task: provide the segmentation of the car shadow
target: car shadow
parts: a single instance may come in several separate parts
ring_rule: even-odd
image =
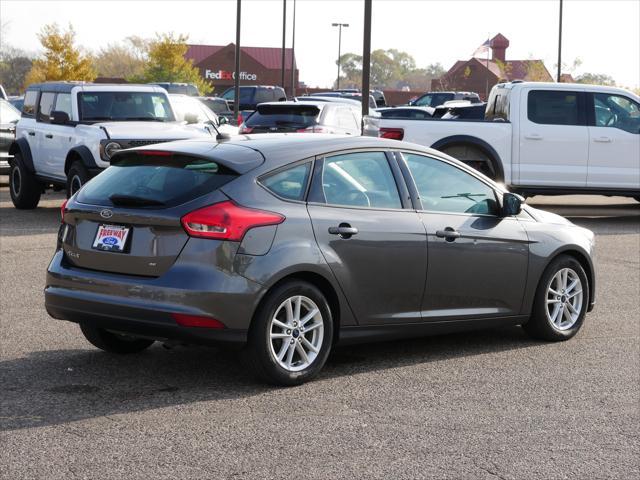
[[[242,353],[204,347],[175,348],[168,350],[158,345],[140,354],[125,356],[112,355],[96,350],[55,350],[35,352],[24,357],[0,362],[0,376],[3,392],[0,419],[0,431],[64,424],[82,419],[108,417],[114,415],[206,401],[249,397],[278,389],[255,380],[241,360]],[[540,344],[529,339],[519,327],[507,327],[492,330],[454,334],[336,348],[316,382],[334,378],[415,365],[444,361],[461,356],[471,356],[525,348]],[[291,395],[305,395],[304,390],[313,384],[295,388]]]

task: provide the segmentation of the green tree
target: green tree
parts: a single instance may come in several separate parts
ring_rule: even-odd
[[[195,84],[204,96],[213,90],[211,83],[203,79],[197,67],[193,66],[193,61],[184,58],[188,48],[187,44],[188,36],[180,34],[176,36],[173,32],[172,33],[156,34],[156,38],[148,43],[145,66],[141,74],[132,76],[129,80],[146,83],[153,82],[182,82]]]
[[[31,69],[33,62],[29,55],[22,51],[5,44],[0,54],[0,81],[7,93],[12,95],[21,93],[24,85],[26,76]]]
[[[66,31],[61,31],[56,23],[44,26],[38,36],[44,50],[42,56],[34,60],[30,71],[26,76],[25,85],[45,81],[92,81],[96,76],[91,59],[88,55],[84,55],[75,45],[75,33],[71,25]]]
[[[600,85],[607,86],[615,86],[616,84],[615,80],[610,76],[605,74],[589,73],[585,73],[576,77],[575,80],[577,83],[590,84]]]
[[[128,78],[139,77],[143,74],[146,61],[146,56],[148,48],[148,41],[139,37],[127,37],[124,42],[110,44],[100,49],[94,58],[95,66],[99,76],[115,78]]]

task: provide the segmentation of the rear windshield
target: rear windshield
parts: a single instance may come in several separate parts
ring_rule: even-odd
[[[237,173],[211,160],[184,156],[147,156],[130,154],[120,159],[116,158],[110,167],[86,184],[78,194],[77,201],[87,204],[136,208],[152,207],[157,208],[164,208],[176,206],[214,191],[237,177]]]
[[[82,121],[175,121],[167,96],[163,93],[156,92],[85,92],[78,95],[80,119]]]
[[[306,127],[316,125],[320,110],[317,106],[311,105],[259,105],[254,113],[247,119],[245,123],[247,127],[280,126],[287,126]]]
[[[447,101],[453,100],[454,95],[449,93],[436,93],[434,94],[428,94],[424,95],[417,100],[413,105],[420,106],[425,106],[436,107],[443,104]]]

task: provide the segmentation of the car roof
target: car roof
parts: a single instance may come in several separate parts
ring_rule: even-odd
[[[83,91],[123,91],[146,92],[166,92],[163,88],[157,85],[147,84],[112,84],[83,82],[45,82],[28,85],[27,90],[36,90],[57,93],[71,93],[73,89],[79,89]]]
[[[361,102],[352,98],[343,97],[335,96],[317,96],[306,96],[296,97],[297,102],[311,103],[316,102],[341,103],[345,105],[351,105],[355,106],[357,105],[361,105]]]

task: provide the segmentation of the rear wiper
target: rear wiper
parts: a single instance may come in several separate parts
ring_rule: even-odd
[[[130,195],[112,194],[109,198],[114,205],[121,206],[163,206],[166,204],[158,200]]]

